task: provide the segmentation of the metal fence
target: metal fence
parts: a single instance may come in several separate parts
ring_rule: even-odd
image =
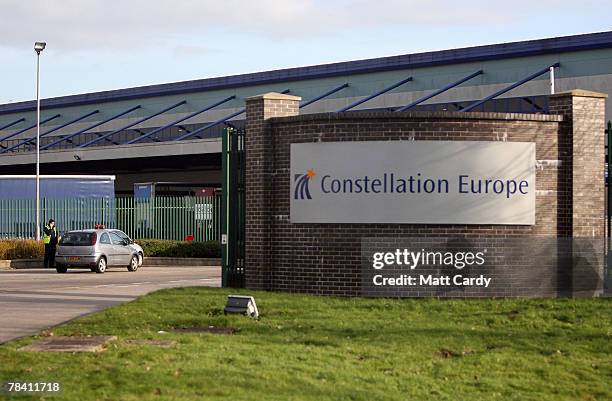
[[[193,241],[220,240],[220,217],[221,207],[220,196],[193,197],[183,196],[159,196],[152,198],[121,197],[106,199],[41,199],[41,225],[53,217],[60,233],[72,230],[92,228],[97,224],[103,224],[108,228],[118,228],[133,238],[140,239],[195,240]],[[35,238],[35,199],[0,199],[0,238]]]

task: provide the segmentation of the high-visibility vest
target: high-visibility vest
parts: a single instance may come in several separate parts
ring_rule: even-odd
[[[51,238],[52,237],[48,234],[47,233],[48,230],[51,230],[51,228],[49,225],[45,225],[45,229],[43,232],[43,237],[42,237],[44,245],[45,244],[50,244]],[[55,228],[52,229],[55,230]]]

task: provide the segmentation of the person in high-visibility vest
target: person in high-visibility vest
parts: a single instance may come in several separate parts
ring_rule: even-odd
[[[45,250],[44,257],[44,268],[55,268],[55,257],[56,249],[58,241],[58,236],[57,231],[54,220],[50,219],[43,229],[43,241]]]

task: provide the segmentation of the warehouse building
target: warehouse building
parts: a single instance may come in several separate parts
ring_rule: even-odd
[[[226,126],[245,127],[245,98],[263,93],[278,92],[301,97],[300,114],[360,111],[476,111],[539,114],[549,112],[549,94],[578,88],[608,94],[612,93],[612,32],[589,34],[403,55],[189,81],[43,99],[41,122],[41,171],[45,174],[107,174],[116,176],[115,188],[118,194],[133,194],[135,183],[161,182],[170,187],[182,186],[193,191],[220,185],[221,144],[220,135]],[[0,174],[32,174],[35,170],[36,105],[34,100],[0,105]],[[612,105],[606,105],[606,121],[612,120]]]

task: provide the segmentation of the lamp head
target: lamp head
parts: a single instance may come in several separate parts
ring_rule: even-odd
[[[35,42],[34,49],[35,50],[37,54],[39,54],[44,50],[46,46],[46,42]]]

